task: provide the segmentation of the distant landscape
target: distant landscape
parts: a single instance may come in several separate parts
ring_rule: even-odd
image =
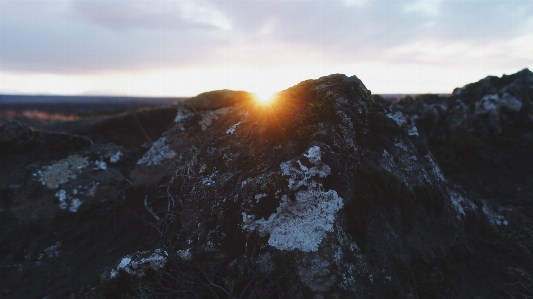
[[[48,113],[67,114],[75,114],[79,116],[89,116],[117,114],[131,110],[136,110],[151,107],[177,104],[187,98],[174,97],[170,98],[164,97],[127,97],[105,96],[68,96],[46,95],[0,95],[0,118],[4,118],[8,112],[39,111]]]
[[[131,111],[162,106],[169,106],[177,104],[182,101],[188,99],[187,97],[153,97],[111,96],[70,96],[48,95],[0,95],[0,122],[4,119],[10,119],[25,114],[29,116],[38,117],[37,112],[48,114],[57,114],[56,117],[60,118],[65,115],[72,115],[71,118],[76,117],[87,117],[118,114]],[[407,96],[416,97],[418,94],[378,94],[384,99],[391,102],[403,98]],[[441,96],[448,96],[448,94],[438,94]]]

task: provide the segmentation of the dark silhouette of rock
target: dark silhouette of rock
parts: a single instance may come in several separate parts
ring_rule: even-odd
[[[449,101],[447,128],[450,132],[464,131],[473,132],[481,136],[489,136],[502,133],[505,128],[520,125],[526,125],[530,126],[533,122],[533,112],[532,108],[533,100],[533,73],[527,69],[525,69],[513,75],[505,75],[500,78],[494,76],[490,76],[475,83],[469,84],[459,89],[455,89]]]
[[[146,213],[141,198],[137,198],[126,176],[138,158],[115,144],[93,144],[89,138],[71,134],[37,130],[17,121],[11,121],[0,126],[0,215],[0,287],[10,290],[9,296],[13,298],[62,298],[73,292],[98,281],[98,274],[120,257],[132,251],[141,249],[152,239],[150,226],[134,218],[136,213]]]
[[[251,100],[253,99],[253,95],[249,93],[244,91],[222,90],[216,90],[202,93],[192,98],[185,101],[184,103],[194,110],[198,111],[207,110],[216,110],[225,107],[231,106],[241,102]]]
[[[457,90],[449,97],[423,95],[401,99],[392,104],[372,94],[357,77],[336,74],[304,82],[278,93],[270,104],[257,103],[249,93],[228,91],[209,92],[179,104],[174,119],[160,138],[137,150],[103,142],[114,141],[98,129],[122,124],[126,118],[112,118],[85,129],[93,140],[73,134],[38,131],[20,122],[4,123],[0,129],[0,221],[0,289],[8,289],[12,298],[269,298],[501,298],[526,298],[532,295],[532,215],[530,200],[533,196],[533,140],[530,127],[531,72],[525,70],[510,76],[490,77]]]
[[[175,126],[169,129],[139,161],[132,175],[138,182],[148,172],[150,180],[162,181],[166,175],[179,188],[181,229],[179,240],[154,260],[168,255],[169,267],[179,267],[194,261],[225,273],[245,272],[254,274],[249,277],[238,277],[227,274],[240,287],[232,293],[242,292],[251,295],[269,291],[282,299],[295,290],[305,298],[315,295],[348,297],[359,296],[382,297],[413,293],[419,288],[433,288],[434,294],[440,294],[452,285],[427,279],[431,274],[454,280],[454,273],[440,267],[442,263],[455,262],[454,251],[470,253],[463,228],[466,211],[473,208],[462,192],[446,181],[425,145],[419,141],[413,122],[400,112],[393,112],[373,103],[370,93],[358,78],[341,75],[332,75],[315,80],[308,80],[279,93],[269,106],[250,101],[214,110],[194,111],[184,104],[179,107]],[[110,278],[125,275],[141,275],[121,262],[110,272]],[[408,282],[401,271],[409,271],[414,259],[424,278]],[[272,282],[246,289],[247,284],[257,284],[261,279]],[[222,285],[222,277],[212,278]],[[127,258],[136,265],[138,260]],[[194,285],[181,286],[194,289]]]
[[[176,114],[176,108],[171,107],[160,107],[136,111],[132,111],[118,115],[79,119],[67,122],[52,122],[39,126],[44,130],[57,131],[90,137],[94,143],[114,143],[123,147],[127,150],[137,150],[144,144],[158,139],[162,133],[166,131]]]
[[[533,73],[526,69],[515,74],[498,77],[490,76],[477,82],[455,89],[450,98],[442,98],[434,104],[420,103],[415,102],[407,105],[392,104],[391,109],[405,111],[414,119],[418,129],[447,177],[462,187],[478,208],[478,214],[472,214],[467,223],[470,243],[476,254],[471,257],[469,267],[475,273],[488,273],[482,276],[491,281],[496,294],[484,296],[497,298],[504,297],[514,298],[531,296],[531,282],[521,283],[517,275],[521,275],[529,281],[533,270],[530,251],[533,246],[532,240],[531,198],[533,198],[533,160],[531,156],[533,145],[531,101],[533,97]],[[489,259],[489,266],[483,263]]]

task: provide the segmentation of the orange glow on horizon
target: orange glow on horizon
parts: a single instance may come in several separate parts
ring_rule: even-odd
[[[272,102],[276,95],[276,93],[269,93],[271,94],[265,93],[255,93],[255,97],[258,102],[262,104],[268,104]]]

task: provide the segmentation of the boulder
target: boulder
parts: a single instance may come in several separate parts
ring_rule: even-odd
[[[267,105],[248,100],[228,106],[199,110],[184,104],[179,106],[175,123],[138,162],[131,175],[135,181],[149,184],[170,182],[177,192],[168,196],[180,199],[180,231],[170,247],[165,247],[168,269],[189,269],[181,272],[166,272],[176,280],[166,291],[187,289],[198,293],[207,292],[255,295],[262,293],[272,293],[281,298],[299,294],[305,298],[315,296],[333,298],[412,296],[424,292],[437,296],[450,289],[456,276],[446,265],[470,253],[464,229],[465,214],[475,207],[459,189],[445,179],[428,148],[420,141],[414,122],[403,114],[374,103],[370,92],[356,76],[331,75],[314,80],[308,80],[281,92]],[[183,276],[192,276],[203,282],[200,286],[186,283]],[[111,276],[131,275],[124,271],[114,271]],[[168,277],[159,272],[157,279],[167,281]],[[203,265],[191,271],[190,264]],[[164,215],[165,209],[153,213]]]
[[[532,226],[533,138],[530,129],[531,72],[526,70],[503,78],[490,77],[457,90],[449,97],[426,95],[410,97],[391,103],[372,94],[356,76],[333,75],[305,81],[278,93],[270,103],[258,103],[250,93],[223,90],[206,93],[176,106],[177,112],[169,118],[169,108],[138,116],[137,121],[154,117],[174,119],[162,135],[155,137],[166,126],[163,120],[136,137],[121,136],[136,125],[124,116],[98,120],[84,129],[92,120],[78,122],[71,129],[59,127],[64,133],[39,130],[20,122],[2,123],[0,133],[0,289],[13,298],[502,298],[527,298],[533,296],[533,233]],[[138,147],[146,139],[151,139],[147,146]]]
[[[428,135],[423,140],[427,141],[431,138],[441,138],[450,134],[471,134],[481,138],[490,138],[494,136],[499,136],[518,129],[522,127],[531,128],[533,124],[533,74],[528,68],[511,75],[505,75],[501,77],[489,76],[477,82],[468,84],[463,87],[454,89],[453,93],[447,97],[436,95],[421,95],[414,97],[405,97],[393,103],[391,109],[406,113],[416,122],[418,129]]]
[[[448,120],[446,126],[449,131],[454,132],[461,130],[475,133],[481,136],[489,136],[502,133],[506,128],[524,125],[531,126],[533,123],[533,74],[529,69],[525,69],[512,75],[505,75],[500,78],[493,76],[489,76],[479,81],[454,90],[449,101]]]
[[[37,130],[17,120],[0,125],[0,219],[0,289],[10,289],[9,296],[15,298],[62,298],[84,287],[98,282],[98,274],[120,257],[134,250],[141,249],[150,239],[151,229],[145,231],[149,225],[135,218],[135,213],[149,216],[143,205],[141,196],[133,205],[136,192],[127,177],[138,157],[115,144],[95,144],[87,137],[71,134]],[[145,232],[144,236],[138,236],[139,232]]]

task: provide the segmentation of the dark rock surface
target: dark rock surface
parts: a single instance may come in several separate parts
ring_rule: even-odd
[[[4,123],[0,130],[0,225],[0,284],[3,291],[13,298],[59,298],[93,283],[101,271],[122,256],[132,251],[140,249],[154,239],[152,230],[138,221],[134,215],[143,202],[136,202],[131,193],[132,186],[125,177],[135,160],[122,148],[113,144],[93,144],[89,138],[76,135],[35,130],[17,121]]]
[[[356,76],[333,75],[306,81],[279,93],[270,104],[260,104],[248,93],[224,90],[206,93],[178,105],[174,120],[149,149],[108,143],[112,138],[98,140],[98,126],[66,130],[62,133],[36,130],[20,122],[9,122],[0,127],[0,229],[0,288],[11,298],[487,298],[527,298],[532,295],[532,238],[533,160],[529,155],[533,149],[531,125],[532,74],[527,69],[511,76],[490,77],[456,90],[448,99],[434,95],[403,99],[391,105],[373,96]],[[112,119],[105,122],[120,126],[125,119]]]
[[[430,102],[425,98],[397,102],[391,105],[392,110],[404,111],[414,120],[421,135],[435,156],[446,177],[463,188],[482,213],[471,215],[467,228],[471,246],[475,251],[470,262],[471,268],[482,278],[472,278],[486,281],[487,288],[495,291],[494,298],[526,298],[532,294],[531,283],[532,263],[531,254],[532,242],[533,160],[530,155],[533,151],[533,121],[531,108],[533,96],[533,73],[526,69],[514,74],[499,77],[489,76],[479,81],[454,90],[451,97],[436,99]],[[486,225],[482,218],[488,219],[490,224]]]

